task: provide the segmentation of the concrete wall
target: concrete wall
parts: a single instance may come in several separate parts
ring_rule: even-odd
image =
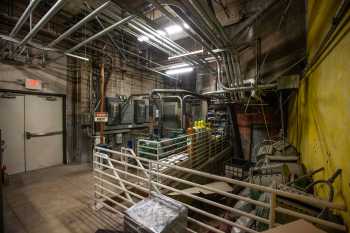
[[[73,84],[70,88],[71,95],[73,100],[73,106],[76,116],[73,121],[73,126],[70,130],[72,131],[73,139],[72,148],[74,160],[83,162],[91,160],[91,145],[92,141],[90,137],[91,131],[84,127],[84,116],[88,115],[90,108],[90,80],[92,77],[92,67],[91,63],[84,63],[78,62],[71,66],[73,72],[70,72],[71,79]],[[169,88],[170,85],[167,79],[156,74],[136,69],[133,67],[123,63],[118,57],[113,57],[111,77],[108,82],[105,93],[107,97],[114,97],[120,95],[129,96],[133,94],[139,94],[150,93],[151,90],[157,88]],[[94,78],[99,78],[95,72]],[[105,71],[106,77],[107,75],[107,71]],[[94,102],[94,97],[91,98]]]
[[[49,93],[62,94],[66,93],[67,84],[66,63],[66,59],[62,59],[57,62],[44,67],[38,64],[26,64],[11,62],[0,62],[0,89],[7,89],[24,91],[26,90],[23,84],[26,78],[29,78],[41,80],[43,84],[43,88],[41,92]]]
[[[128,96],[133,94],[137,94],[150,93],[151,90],[157,88],[164,88],[167,86],[166,81],[167,78],[161,78],[158,74],[154,74],[147,72],[143,72],[139,70],[136,70],[130,67],[124,67],[123,70],[113,68],[112,76],[111,77],[109,83],[107,87],[106,94],[107,96],[124,95]],[[118,61],[114,61],[114,67],[118,67],[116,63]]]
[[[128,96],[134,94],[139,94],[150,93],[151,90],[157,88],[163,88],[170,87],[169,81],[167,78],[161,77],[157,74],[146,71],[138,70],[130,66],[126,65],[121,65],[119,58],[114,58],[111,76],[108,82],[105,93],[107,97],[113,97],[119,95],[123,95]],[[88,111],[89,91],[89,79],[91,75],[91,71],[92,69],[91,64],[86,63],[82,63],[80,68],[81,70],[80,78],[81,100],[81,112]]]
[[[306,75],[301,82],[300,89],[290,104],[289,109],[289,116],[288,135],[289,139],[297,148],[301,154],[302,162],[306,165],[307,169],[313,170],[324,166],[325,171],[317,174],[314,179],[328,179],[338,168],[342,170],[342,175],[336,179],[334,184],[336,196],[335,197],[335,202],[345,202],[350,208],[350,164],[349,160],[350,146],[350,141],[349,137],[350,127],[349,121],[350,117],[350,76],[349,78],[350,70],[350,21],[349,23],[350,11],[343,22],[347,20],[347,24],[343,24],[339,33],[334,39],[329,47],[315,66]],[[332,19],[341,1],[324,1],[308,0],[308,9],[308,61],[310,61],[315,53],[332,22]],[[323,187],[316,188],[316,194],[323,198],[326,196],[327,190]],[[350,223],[350,212],[342,213],[349,227]]]

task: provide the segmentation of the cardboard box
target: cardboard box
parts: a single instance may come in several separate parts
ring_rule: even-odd
[[[312,224],[304,220],[297,220],[297,221],[280,226],[266,231],[263,232],[265,233],[327,233],[324,231],[319,229]]]

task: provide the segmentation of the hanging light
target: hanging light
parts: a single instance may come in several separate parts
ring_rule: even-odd
[[[190,29],[190,27],[187,23],[183,23],[183,27],[186,29]]]
[[[162,35],[160,36],[165,36],[166,34],[167,33],[162,30],[157,30],[157,32],[156,30],[157,34]]]
[[[150,39],[146,36],[141,36],[136,39],[141,42],[147,41]]]
[[[173,25],[169,26],[164,29],[169,35],[178,33],[183,31],[183,28],[179,25]]]
[[[193,67],[187,67],[183,68],[175,69],[168,70],[167,69],[166,74],[170,75],[179,74],[192,72],[194,70]]]
[[[169,70],[180,68],[186,67],[190,66],[190,64],[184,63],[179,63],[181,64],[176,64],[168,68],[171,69]]]
[[[69,53],[64,53],[65,55],[71,57],[79,59],[85,61],[89,61],[89,58],[84,57]]]

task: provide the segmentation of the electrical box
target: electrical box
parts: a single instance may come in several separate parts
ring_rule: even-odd
[[[116,133],[115,140],[116,144],[122,144],[123,142],[123,134],[121,133],[117,134]]]
[[[136,124],[142,124],[146,122],[146,104],[144,100],[134,100],[134,109],[135,107],[134,114],[134,119]]]
[[[115,125],[120,124],[121,118],[121,110],[120,112],[122,101],[120,98],[116,97],[106,97],[106,107],[108,114],[108,120],[107,125]]]

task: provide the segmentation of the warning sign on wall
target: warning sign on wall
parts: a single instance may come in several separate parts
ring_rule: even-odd
[[[96,112],[95,115],[94,121],[97,122],[107,122],[108,120],[108,113],[106,112]]]

